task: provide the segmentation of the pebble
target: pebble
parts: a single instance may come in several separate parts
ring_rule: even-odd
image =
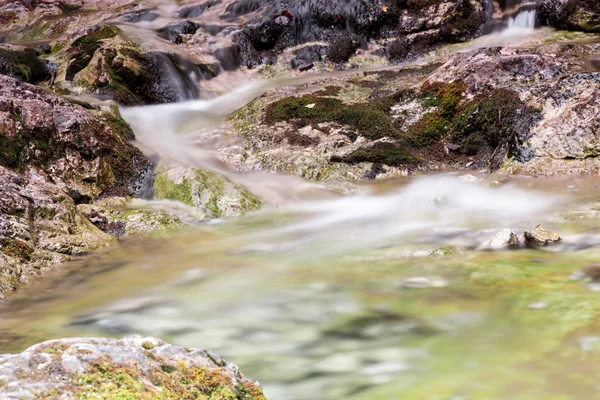
[[[528,308],[533,310],[537,310],[546,309],[550,306],[546,303],[542,302],[536,302],[538,303],[533,303],[528,305]]]
[[[399,285],[400,287],[413,289],[430,288],[439,288],[447,286],[448,282],[444,279],[440,277],[433,276],[431,277],[414,277],[408,278],[402,281]]]
[[[594,351],[595,348],[597,343],[600,342],[600,337],[594,336],[586,336],[579,338],[578,343],[579,341],[580,349],[585,352],[589,352]]]

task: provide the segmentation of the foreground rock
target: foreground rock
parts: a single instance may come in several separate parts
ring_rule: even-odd
[[[228,363],[208,351],[184,348],[167,344],[159,339],[134,335],[121,339],[100,339],[84,338],[62,339],[44,342],[31,347],[22,353],[13,355],[0,355],[0,397],[8,399],[52,398],[71,399],[93,398],[110,399],[186,399],[190,398],[256,400],[265,399],[260,386],[246,379],[234,364]]]
[[[54,264],[68,260],[72,256],[89,252],[110,242],[111,238],[96,227],[76,208],[76,204],[91,202],[99,197],[113,195],[130,196],[142,193],[153,164],[130,141],[134,136],[127,124],[115,114],[98,110],[85,103],[75,103],[48,93],[40,87],[21,82],[16,78],[0,75],[0,298],[40,271]]]

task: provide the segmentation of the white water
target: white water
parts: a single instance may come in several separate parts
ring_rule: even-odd
[[[523,29],[532,30],[535,28],[536,20],[536,10],[528,10],[520,12],[517,16],[513,18],[511,17],[508,22],[508,29]]]
[[[386,195],[361,194],[334,199],[293,204],[287,211],[302,214],[301,220],[278,228],[261,232],[254,237],[262,244],[244,250],[275,251],[296,251],[300,254],[321,255],[325,253],[341,253],[367,247],[383,247],[404,244],[429,243],[435,246],[453,245],[466,246],[477,246],[500,228],[509,227],[517,231],[523,231],[547,220],[548,212],[560,201],[560,197],[522,189],[509,185],[498,188],[486,187],[483,182],[466,181],[456,174],[441,174],[443,175],[418,177],[401,189]]]

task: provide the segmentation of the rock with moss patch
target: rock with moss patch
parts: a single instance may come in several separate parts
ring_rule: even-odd
[[[170,399],[201,398],[236,400],[266,400],[260,386],[244,377],[236,365],[229,363],[215,363],[206,350],[188,349],[168,344],[159,339],[134,335],[122,339],[76,338],[52,340],[35,345],[19,354],[0,355],[0,397],[13,399],[52,398],[58,396],[71,399],[96,398],[107,399]]]
[[[110,237],[93,226],[77,209],[72,199],[63,191],[51,182],[47,175],[37,169],[30,169],[22,174],[18,174],[0,166],[0,299],[9,292],[14,290],[38,272],[56,263],[68,260],[71,256],[92,251],[110,242]]]
[[[539,19],[543,23],[559,29],[574,30],[581,30],[587,32],[600,32],[600,3],[594,0],[541,0],[538,6],[539,10]]]
[[[13,76],[23,81],[31,83],[35,83],[50,79],[56,72],[54,68],[57,66],[45,60],[40,59],[36,50],[29,48],[22,48],[14,46],[4,46],[0,48],[0,74]]]
[[[262,201],[240,186],[231,182],[217,174],[203,170],[179,167],[175,167],[167,170],[159,170],[155,177],[154,192],[156,200],[164,199],[175,200],[190,206],[203,208],[211,218],[219,218],[237,216],[259,209]]]
[[[171,234],[208,218],[207,214],[199,210],[184,207],[174,202],[159,204],[140,199],[117,197],[112,197],[98,200],[90,204],[81,204],[76,207],[84,215],[97,227],[104,232],[116,237],[127,235],[160,236]]]
[[[78,203],[87,202],[104,193],[136,194],[144,189],[146,177],[153,166],[151,162],[132,144],[133,134],[128,125],[120,118],[112,113],[87,108],[46,92],[38,87],[23,83],[17,86],[15,79],[0,75],[0,165],[16,170],[21,170],[31,166],[39,167],[60,187]]]

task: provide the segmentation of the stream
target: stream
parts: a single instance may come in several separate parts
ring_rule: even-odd
[[[184,133],[221,124],[231,114],[267,90],[284,85],[299,84],[327,74],[249,83],[219,98],[120,110],[134,130],[141,148],[166,160],[214,171],[243,186],[274,205],[237,219],[204,222],[167,237],[121,238],[105,251],[79,257],[30,284],[0,306],[0,353],[19,352],[37,342],[61,337],[151,335],[181,346],[205,348],[238,365],[247,377],[261,382],[268,399],[433,400],[557,400],[600,399],[600,382],[595,371],[600,361],[600,285],[585,278],[580,271],[600,261],[600,177],[524,178],[452,171],[361,184],[355,195],[336,195],[319,185],[294,177],[264,173],[239,174],[220,162],[215,152],[192,145],[198,139]],[[520,236],[539,225],[562,236],[562,241],[545,247],[490,251],[484,246],[500,229],[509,228]],[[529,10],[510,18],[508,30],[492,37],[496,44],[522,40],[523,32],[534,33],[535,11]],[[487,46],[491,37],[483,37],[466,46]]]
[[[158,336],[181,346],[209,348],[229,361],[234,361],[251,378],[258,379],[271,399],[600,399],[597,380],[592,372],[600,357],[600,303],[597,285],[580,279],[579,271],[596,263],[600,255],[600,181],[596,178],[562,179],[519,179],[507,183],[490,176],[449,173],[409,178],[367,185],[355,196],[306,202],[263,211],[235,220],[215,222],[190,229],[167,239],[124,239],[105,252],[79,258],[18,293],[0,312],[1,351],[19,351],[40,340],[73,336],[120,336],[131,333]],[[509,227],[519,234],[540,224],[564,237],[560,243],[544,248],[491,252],[480,249],[500,228]]]

